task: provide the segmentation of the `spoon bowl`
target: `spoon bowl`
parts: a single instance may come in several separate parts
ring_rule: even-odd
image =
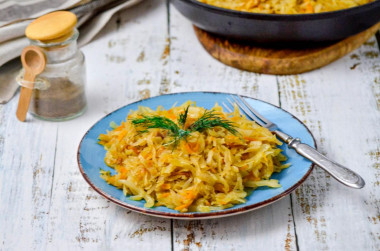
[[[35,75],[42,73],[46,65],[46,62],[44,53],[37,47],[33,46],[27,46],[23,51],[21,58],[22,63],[25,70],[26,72],[28,67],[28,71],[32,71]],[[36,51],[35,47],[36,48],[38,49]],[[29,48],[33,47],[33,49]]]

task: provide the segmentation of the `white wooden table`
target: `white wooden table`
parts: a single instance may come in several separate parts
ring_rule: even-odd
[[[378,45],[374,37],[354,52],[324,68],[309,73],[293,76],[274,76],[257,74],[240,71],[221,64],[206,53],[195,37],[191,23],[164,1],[147,0],[141,4],[116,15],[96,40],[83,48],[87,61],[87,85],[88,111],[81,117],[71,121],[59,123],[46,122],[34,119],[27,123],[21,123],[16,120],[15,113],[18,97],[5,105],[0,105],[0,250],[232,250],[380,250],[380,59]],[[185,91],[218,91],[238,93],[261,99],[281,107],[299,117],[310,129],[316,138],[319,150],[336,161],[345,165],[362,175],[366,182],[366,188],[359,190],[353,190],[341,185],[319,168],[315,168],[305,183],[289,196],[271,205],[249,213],[228,218],[200,221],[182,221],[162,219],[141,215],[119,207],[108,201],[92,190],[79,173],[76,158],[77,147],[82,136],[91,125],[106,114],[133,101],[162,94]]]

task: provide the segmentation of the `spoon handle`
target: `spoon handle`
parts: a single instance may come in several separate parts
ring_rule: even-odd
[[[33,90],[35,75],[28,72],[25,72],[24,79],[24,81],[28,81],[30,83],[29,87],[26,87],[22,86],[21,88],[18,105],[16,113],[16,117],[17,117],[19,121],[25,121],[27,112],[28,111],[31,98]]]
[[[42,73],[45,68],[46,64],[46,58],[42,50],[36,46],[30,45],[23,49],[21,55],[21,59],[25,72],[23,80],[29,85],[25,86],[21,86],[19,101],[16,113],[16,117],[22,122],[24,122],[26,117],[30,102],[33,90],[34,84],[35,79],[38,74]]]

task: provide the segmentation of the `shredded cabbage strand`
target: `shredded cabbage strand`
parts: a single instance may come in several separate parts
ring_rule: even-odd
[[[369,3],[375,0],[197,0],[203,3],[223,8],[241,11],[270,14],[301,14],[316,13],[334,11],[350,8]]]
[[[274,188],[279,187],[278,181],[270,178],[273,172],[279,172],[290,165],[280,163],[286,159],[277,146],[282,144],[269,130],[260,126],[240,114],[237,106],[232,113],[225,113],[220,105],[216,104],[213,108],[224,119],[234,122],[237,126],[238,134],[234,135],[221,127],[215,127],[199,132],[193,132],[184,140],[180,141],[176,149],[165,145],[172,140],[167,130],[155,128],[140,134],[130,120],[143,116],[163,116],[177,123],[177,117],[189,106],[185,129],[205,113],[205,108],[197,107],[193,101],[188,101],[183,104],[166,110],[162,106],[154,110],[147,107],[139,107],[137,111],[130,111],[126,121],[119,125],[111,124],[112,130],[99,136],[99,144],[103,145],[106,150],[105,163],[116,170],[116,174],[101,170],[100,175],[106,182],[123,190],[124,195],[129,195],[132,200],[145,200],[145,207],[164,206],[182,212],[196,211],[201,212],[206,212],[228,208],[238,204],[246,202],[246,197],[250,191],[258,187],[265,186]]]

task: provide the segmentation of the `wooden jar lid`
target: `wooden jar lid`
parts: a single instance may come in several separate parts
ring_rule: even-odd
[[[25,31],[25,35],[30,39],[45,42],[53,40],[58,40],[61,38],[66,37],[71,34],[77,23],[77,19],[76,15],[70,12],[66,11],[57,11],[42,16],[36,19],[28,25]]]

